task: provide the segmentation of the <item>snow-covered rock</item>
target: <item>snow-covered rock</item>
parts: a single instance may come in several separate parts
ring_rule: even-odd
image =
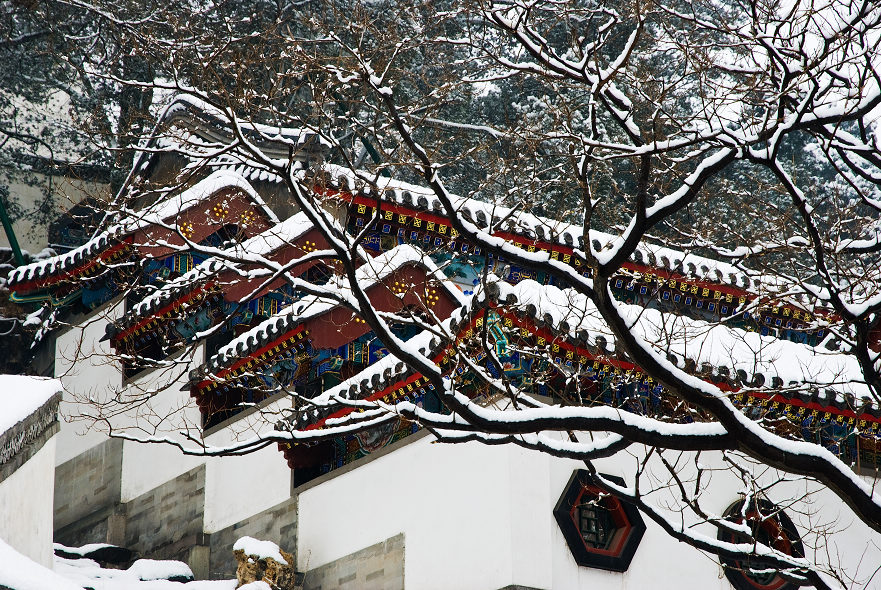
[[[132,564],[128,571],[134,576],[143,581],[156,580],[168,580],[181,582],[194,580],[194,576],[192,571],[188,565],[182,562],[173,560],[163,560],[139,559]]]
[[[234,554],[238,563],[236,575],[241,588],[247,588],[251,590],[265,590],[259,583],[268,583],[266,587],[279,590],[301,590],[303,575],[298,575],[294,568],[295,560],[293,555],[280,549],[278,545],[270,541],[264,541],[245,536],[239,539],[233,546]]]

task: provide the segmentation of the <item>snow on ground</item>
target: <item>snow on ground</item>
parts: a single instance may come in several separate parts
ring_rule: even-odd
[[[3,410],[0,414],[0,433],[4,432],[36,411],[54,395],[62,389],[60,381],[53,379],[29,376],[11,375],[0,375],[0,399],[2,399]]]
[[[74,560],[56,557],[54,566],[56,574],[74,584],[75,588],[89,587],[95,590],[233,590],[236,585],[236,580],[178,582],[154,578],[164,575],[173,575],[185,569],[189,573],[189,567],[180,562],[138,560],[128,570],[102,569],[97,562],[89,559],[78,559]],[[51,585],[44,590],[56,590]]]
[[[188,565],[182,562],[173,560],[164,560],[138,559],[126,571],[139,579],[145,581],[152,580],[169,579],[178,578],[186,580],[191,580],[195,577]]]
[[[51,570],[40,565],[21,554],[0,539],[0,587],[6,587],[16,590],[82,590],[82,586]]]
[[[178,582],[160,578],[184,574],[192,577],[189,567],[182,562],[170,561],[138,560],[127,570],[106,569],[100,567],[98,563],[90,559],[69,559],[55,557],[55,573],[75,584],[75,588],[89,587],[95,590],[233,590],[236,584],[236,580]]]
[[[138,560],[127,570],[104,569],[95,560],[55,558],[54,571],[40,565],[19,553],[0,539],[0,586],[16,590],[81,590],[86,587],[96,590],[233,590],[236,586],[236,580],[176,582],[157,577],[192,576],[190,569],[185,563],[174,561]],[[83,548],[67,548],[74,552],[85,552]],[[266,590],[258,585],[248,590]]]

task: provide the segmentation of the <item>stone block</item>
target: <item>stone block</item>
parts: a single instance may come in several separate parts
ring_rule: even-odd
[[[54,510],[54,527],[55,531],[90,520],[89,516],[99,513],[103,510],[114,510],[120,503],[123,440],[109,439],[72,459],[56,467],[55,475]],[[66,533],[70,537],[77,537],[75,526]]]
[[[304,590],[404,590],[404,534],[399,534],[384,541],[360,550],[334,561],[306,572],[304,579]]]
[[[210,535],[210,579],[229,579],[235,575],[236,563],[231,549],[236,541],[245,536],[269,540],[288,547],[296,547],[297,502],[295,498],[291,498],[269,509],[254,515]]]
[[[156,559],[175,559],[188,562],[191,549],[199,543],[203,529],[205,475],[205,465],[200,465],[138,497],[126,504],[125,519],[125,541],[122,545],[135,549],[139,554]]]

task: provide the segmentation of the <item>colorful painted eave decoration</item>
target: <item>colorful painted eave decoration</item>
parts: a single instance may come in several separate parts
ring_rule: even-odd
[[[672,285],[678,289],[692,293],[701,293],[717,299],[729,296],[743,303],[757,303],[761,305],[771,305],[787,315],[812,317],[810,313],[795,306],[774,304],[771,298],[758,296],[740,287],[688,277],[670,270],[626,260],[622,265],[622,270],[647,282]],[[338,197],[351,204],[355,214],[373,218],[376,214],[375,207],[379,204],[380,209],[379,222],[411,227],[420,231],[436,232],[442,239],[453,241],[458,237],[458,232],[452,227],[448,218],[437,214],[425,212],[399,204],[348,192],[334,192]],[[589,272],[581,258],[576,255],[573,247],[532,238],[507,231],[498,231],[493,234],[528,252],[545,252],[550,258]],[[816,310],[813,315],[826,315],[823,310]]]
[[[201,300],[212,291],[221,291],[220,285],[226,286],[222,289],[225,301],[237,302],[239,296],[250,294],[252,299],[262,296],[271,290],[276,283],[283,282],[284,279],[277,279],[271,283],[266,283],[265,277],[249,278],[241,278],[239,273],[231,271],[237,264],[218,264],[216,268],[205,270],[205,276],[214,277],[201,285],[195,281],[177,288],[174,292],[163,296],[165,300],[158,309],[137,309],[138,315],[124,318],[119,324],[119,331],[112,334],[111,339],[115,342],[123,341],[133,336],[140,334],[173,315],[182,307],[186,307]],[[296,240],[284,243],[263,255],[271,259],[280,259],[290,264],[303,255],[323,247],[324,243],[319,243],[320,237],[313,228],[305,232]],[[311,261],[300,265],[291,266],[289,272],[301,275],[320,262]],[[258,265],[238,263],[246,271]],[[253,293],[260,284],[262,288]],[[286,256],[292,252],[297,256]],[[213,259],[208,259],[202,265]]]
[[[131,238],[125,238],[121,241],[103,250],[95,257],[78,265],[64,268],[55,269],[47,276],[12,285],[15,290],[12,296],[13,301],[22,301],[26,300],[23,295],[36,291],[47,290],[60,283],[71,283],[92,277],[105,269],[107,265],[117,261],[130,253],[131,249]],[[40,298],[45,300],[49,298],[48,294]]]
[[[258,370],[262,367],[270,364],[278,357],[287,353],[290,347],[308,338],[309,334],[305,324],[301,324],[265,345],[261,347],[246,357],[235,362],[230,366],[218,372],[213,377],[199,380],[190,387],[193,397],[199,398],[218,388],[228,384],[227,382],[243,374]]]
[[[143,220],[136,220],[129,225],[119,225],[71,252],[13,270],[10,274],[9,287],[14,290],[13,299],[17,301],[31,301],[48,299],[54,303],[67,301],[69,293],[38,295],[33,292],[52,289],[57,284],[87,280],[99,273],[109,264],[136,250],[141,257],[158,258],[175,250],[175,246],[156,246],[156,241],[183,242],[175,232],[159,224]],[[252,194],[234,183],[220,186],[199,200],[182,204],[181,209],[169,215],[162,215],[163,221],[176,224],[179,233],[198,242],[204,235],[234,220],[250,229],[251,236],[264,230],[277,220],[261,201],[257,202]],[[210,184],[218,179],[210,177],[163,203],[173,203],[189,191],[198,190],[203,182]],[[201,204],[208,206],[210,213],[195,214],[194,208]]]
[[[426,387],[434,391],[434,386],[423,376],[419,374],[412,374],[380,391],[371,394],[359,401],[378,402],[391,404],[403,401],[417,394],[420,387]],[[307,431],[321,429],[328,420],[342,418],[351,414],[363,411],[357,408],[347,407],[336,411],[329,415],[301,429]],[[439,361],[439,356],[434,362]]]
[[[749,392],[741,392],[739,385],[716,381],[709,381],[724,391],[731,392],[734,403],[744,409],[761,409],[778,411],[794,422],[813,417],[822,422],[829,421],[858,428],[859,432],[877,436],[881,427],[881,410],[872,413],[844,405],[823,405],[815,401],[797,396],[787,397],[781,394]],[[572,342],[565,336],[557,334],[526,317],[522,317],[494,303],[490,303],[488,308],[498,313],[506,328],[519,328],[521,337],[534,337],[537,346],[546,346],[553,360],[557,365],[572,364],[587,366],[598,375],[614,375],[627,380],[652,382],[652,378],[646,375],[634,364],[591,351],[584,347]],[[386,403],[393,403],[411,396],[416,383],[427,383],[427,379],[417,373],[411,375],[365,397],[365,401],[381,400]],[[456,346],[472,337],[477,329],[482,328],[486,308],[476,313],[471,320],[460,328]],[[312,430],[322,428],[327,420],[340,418],[361,410],[348,407],[337,410],[306,426],[301,430]],[[434,362],[442,366],[456,354],[456,347],[449,346],[434,355]]]
[[[115,345],[141,334],[154,328],[161,322],[169,319],[176,315],[182,308],[194,304],[198,304],[215,290],[215,283],[209,282],[196,288],[162,307],[135,321],[135,323],[112,335],[111,340]]]

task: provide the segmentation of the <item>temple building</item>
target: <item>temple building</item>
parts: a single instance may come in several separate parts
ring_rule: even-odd
[[[53,352],[53,375],[63,382],[62,423],[56,450],[54,540],[71,546],[96,541],[125,545],[151,557],[184,559],[199,578],[229,577],[231,545],[245,535],[272,540],[295,554],[307,588],[478,588],[482,589],[669,588],[788,590],[798,585],[776,571],[729,558],[720,560],[676,540],[637,507],[590,485],[584,466],[549,441],[543,453],[512,444],[434,444],[434,435],[407,418],[377,418],[355,402],[408,402],[432,412],[450,414],[430,380],[394,355],[349,305],[355,280],[373,309],[387,317],[393,335],[440,366],[461,393],[491,411],[506,411],[505,400],[490,395],[475,374],[482,370],[531,394],[539,405],[604,407],[636,417],[661,417],[680,425],[705,419],[626,358],[593,304],[558,279],[488,254],[458,234],[438,199],[426,188],[379,176],[370,184],[351,171],[323,161],[326,146],[310,132],[283,129],[275,146],[257,126],[245,127],[265,149],[292,159],[294,169],[311,183],[331,221],[320,229],[305,211],[297,211],[282,180],[242,155],[223,151],[200,168],[192,164],[229,137],[217,112],[188,98],[172,105],[132,172],[130,197],[109,229],[63,254],[12,270],[7,281],[15,302],[42,305],[40,345]],[[881,462],[881,407],[871,401],[856,358],[839,350],[830,334],[835,315],[737,266],[660,246],[642,245],[611,282],[615,297],[644,330],[661,329],[675,316],[677,329],[666,336],[665,354],[678,367],[726,391],[747,416],[794,440],[808,440],[836,454],[870,485]],[[876,535],[828,490],[806,479],[788,477],[761,464],[743,464],[763,489],[760,500],[744,500],[743,482],[723,452],[682,452],[682,477],[700,480],[702,508],[723,518],[757,527],[779,552],[830,563],[866,580],[881,558]],[[461,197],[454,203],[463,219],[527,252],[542,252],[590,277],[579,253],[589,246],[600,252],[613,237],[594,231],[587,246],[580,227]],[[651,450],[634,448],[593,462],[595,468],[622,484],[638,472],[656,478]],[[652,497],[661,512],[728,544],[739,539],[685,513],[671,484]],[[363,236],[356,269],[314,253],[329,249],[328,235]],[[260,436],[284,431],[332,433],[317,442],[262,441]],[[356,434],[332,430],[355,411],[378,423]],[[179,448],[237,449],[232,456],[182,454]]]

